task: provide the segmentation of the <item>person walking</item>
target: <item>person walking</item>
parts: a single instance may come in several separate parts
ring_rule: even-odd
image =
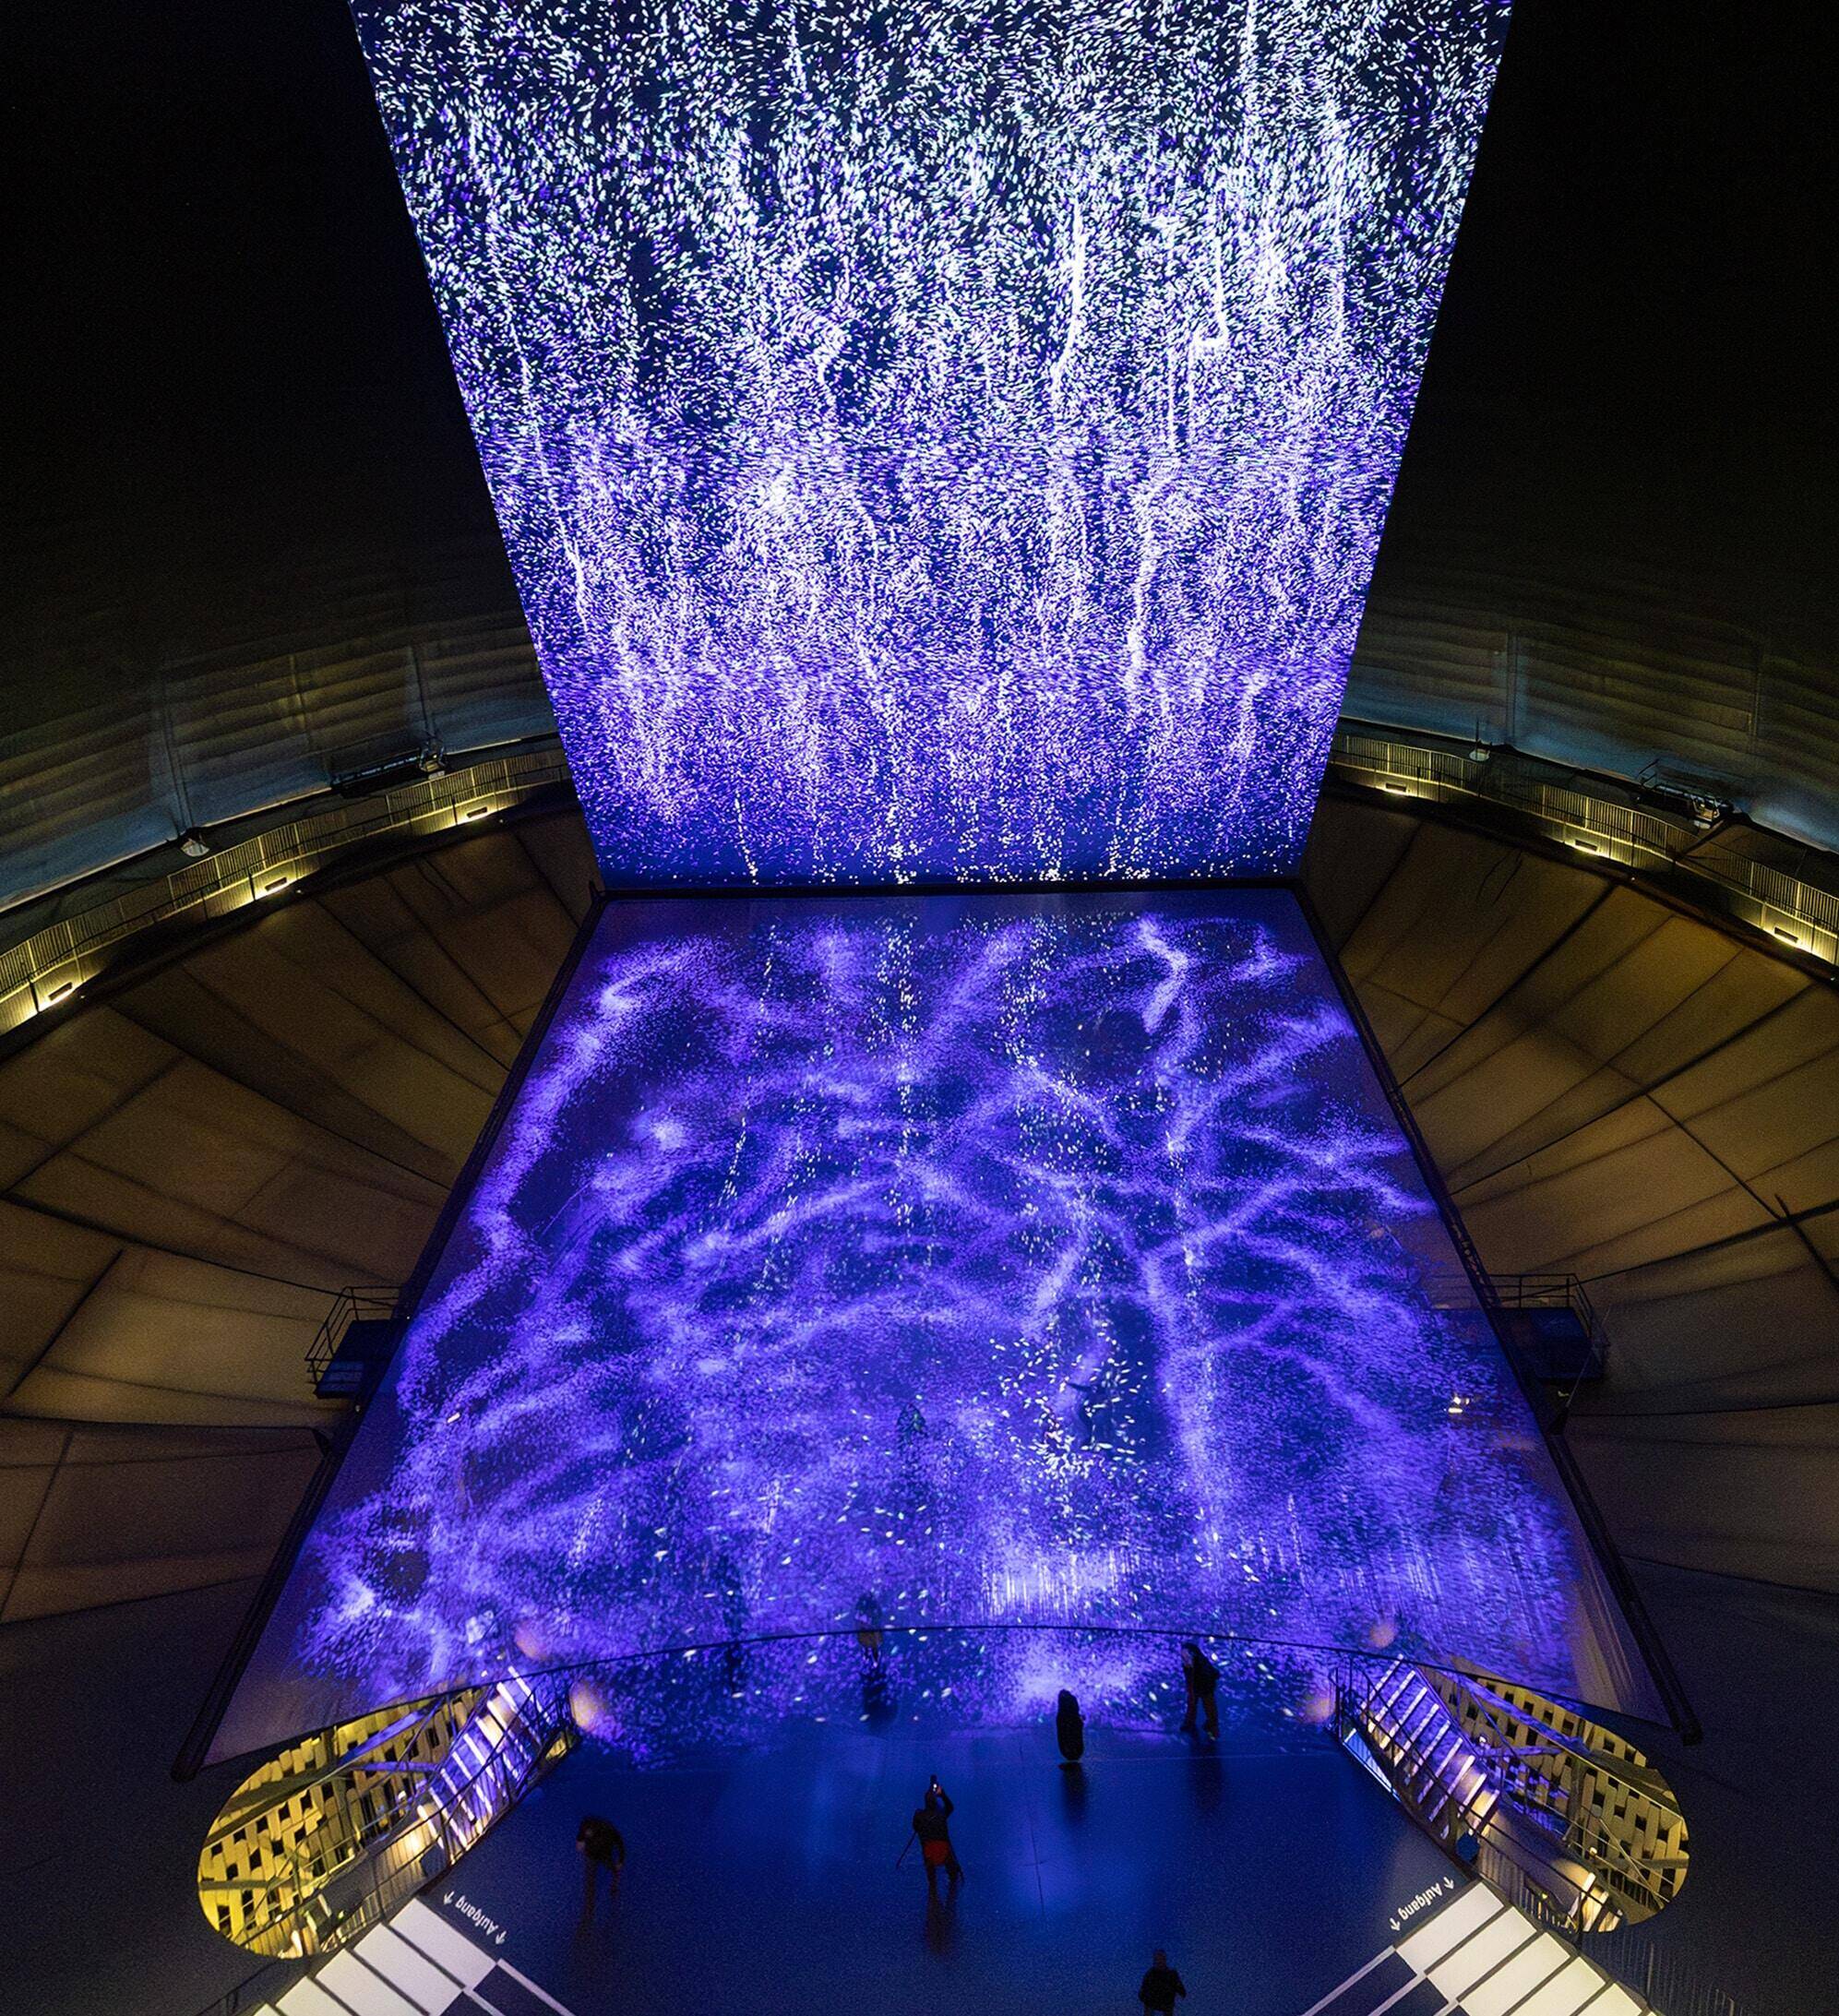
[[[1060,1689],[1058,1696],[1056,1723],[1057,1744],[1066,1768],[1075,1767],[1082,1757],[1084,1746],[1084,1722],[1077,1699],[1069,1690]]]
[[[578,1831],[576,1846],[584,1862],[583,1916],[591,1916],[602,1871],[607,1875],[609,1896],[616,1899],[625,1860],[625,1843],[619,1831],[606,1819],[591,1814],[582,1818]]]
[[[1145,1973],[1137,1996],[1147,2016],[1173,2016],[1176,1998],[1186,1998],[1188,1992],[1179,1974],[1170,1966],[1164,1950],[1158,1949],[1153,1954],[1152,1967]]]
[[[928,1782],[922,1807],[913,1816],[913,1834],[918,1840],[929,1891],[936,1893],[939,1868],[945,1868],[949,1883],[955,1888],[963,1873],[949,1836],[949,1822],[955,1807],[935,1774]]]
[[[1181,1727],[1182,1733],[1192,1733],[1196,1727],[1197,1708],[1204,1715],[1208,1736],[1217,1739],[1219,1732],[1217,1700],[1219,1670],[1195,1641],[1186,1641],[1181,1649],[1186,1692],[1186,1712]]]
[[[872,1593],[865,1592],[860,1597],[855,1609],[856,1622],[855,1638],[867,1667],[873,1672],[879,1672],[884,1663],[884,1620],[878,1601]]]

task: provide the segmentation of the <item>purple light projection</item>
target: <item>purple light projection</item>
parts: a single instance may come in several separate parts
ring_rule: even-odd
[[[706,0],[354,0],[355,13],[538,651],[606,878],[616,888],[1213,877],[1294,871],[1319,783],[1507,18],[1506,0],[1045,0],[731,6]]]
[[[1556,1693],[1637,1710],[1649,1704],[1529,1413],[1472,1302],[1445,1307],[1455,1259],[1293,898],[1275,892],[1133,894],[625,901],[606,912],[300,1563],[219,1743],[224,1752],[520,1664],[565,1667],[778,1634],[838,1633],[832,1652],[767,1652],[709,1700],[806,1701],[866,1616],[928,1640],[893,1640],[903,1685],[944,1688],[968,1718],[1020,1714],[1074,1667],[1093,1698],[1147,1711],[1171,1652],[1148,1632],[1235,1633],[1257,1640],[1465,1658]]]

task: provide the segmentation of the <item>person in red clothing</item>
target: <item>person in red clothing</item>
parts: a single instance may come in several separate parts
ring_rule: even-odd
[[[1157,1950],[1153,1955],[1152,1968],[1145,1974],[1139,1990],[1139,1999],[1148,2016],[1173,2016],[1176,1997],[1186,1998],[1188,1991],[1178,1973],[1171,1967],[1164,1950]]]
[[[955,1807],[935,1775],[928,1783],[922,1806],[913,1816],[913,1832],[919,1842],[929,1891],[937,1892],[938,1870],[943,1867],[954,1889],[963,1873],[949,1837],[949,1821]]]

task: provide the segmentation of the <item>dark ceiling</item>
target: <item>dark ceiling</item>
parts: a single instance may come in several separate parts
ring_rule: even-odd
[[[1809,44],[1811,8],[1744,9],[1690,0],[1518,0],[1392,519],[1392,531],[1416,541],[1477,510],[1507,537],[1562,547],[1587,537],[1717,572],[1739,593],[1830,575],[1839,523],[1839,416],[1825,338],[1833,307],[1832,230],[1839,181],[1828,92]]]
[[[328,553],[394,555],[412,579],[424,549],[459,544],[483,602],[512,601],[484,491],[352,29],[339,0],[97,0],[23,12],[13,25],[6,90],[15,211],[25,222],[14,265],[14,386],[25,396],[13,435],[6,695],[0,730],[55,739],[62,711],[95,705],[112,669],[180,657],[263,574],[263,620],[275,635],[313,626]],[[1826,635],[1824,584],[1839,544],[1839,416],[1824,359],[1837,177],[1825,78],[1788,8],[1761,13],[1694,0],[1520,0],[1376,586],[1458,545],[1551,555],[1547,576],[1637,561],[1690,579],[1734,625]]]

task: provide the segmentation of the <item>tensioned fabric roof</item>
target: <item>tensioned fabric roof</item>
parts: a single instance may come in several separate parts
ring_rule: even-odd
[[[388,555],[328,552],[251,574],[234,604],[170,590],[126,611],[112,605],[100,565],[91,598],[37,631],[16,631],[0,738],[0,803],[6,806],[0,908],[172,841],[185,827],[214,825],[323,791],[338,771],[436,741],[453,754],[553,732],[554,723],[501,554],[484,537]],[[1463,552],[1440,539],[1433,548],[1389,547],[1380,563],[1344,708],[1355,718],[1513,744],[1536,755],[1631,778],[1657,761],[1672,776],[1698,779],[1769,824],[1823,847],[1839,848],[1839,734],[1834,731],[1839,599],[1813,590],[1738,619],[1723,591],[1678,571],[1535,553]]]
[[[0,1063],[0,1624],[258,1574],[320,1457],[313,1430],[330,1427],[340,1407],[315,1399],[303,1358],[341,1287],[397,1287],[407,1276],[572,937],[587,892],[591,854],[573,811],[496,825],[450,846],[285,905],[250,928],[210,938],[53,1026]]]
[[[1664,561],[1583,545],[1569,551],[1458,534],[1445,522],[1433,538],[1410,531],[1383,548],[1343,710],[1356,719],[1511,745],[1531,755],[1629,779],[1654,766],[1664,778],[1702,783],[1759,822],[1829,851],[1839,846],[1839,583],[1779,578],[1764,595],[1753,579],[1742,587]]]
[[[23,1619],[251,1574],[265,1562],[316,1460],[310,1431],[335,1413],[312,1397],[301,1356],[340,1286],[404,1279],[572,935],[591,856],[572,809],[494,829],[277,910],[61,1020],[0,1067],[0,1618]],[[1581,1402],[1570,1426],[1622,1545],[1642,1558],[1839,1592],[1839,1421],[1830,1342],[1839,1325],[1839,996],[1807,972],[1605,876],[1392,810],[1331,798],[1320,813],[1308,866],[1312,895],[1488,1264],[1499,1271],[1571,1271],[1585,1279],[1613,1342],[1608,1387]]]
[[[6,839],[0,850],[0,908],[170,841],[187,827],[210,827],[325,791],[335,775],[437,743],[455,754],[554,732],[502,555],[484,538],[402,551],[328,550],[251,567],[226,595],[224,573],[193,584],[175,579],[117,580],[99,555],[79,593],[69,546],[46,547],[43,562],[67,587],[42,598],[36,628],[21,621],[10,635],[6,703],[0,714],[0,794]]]

